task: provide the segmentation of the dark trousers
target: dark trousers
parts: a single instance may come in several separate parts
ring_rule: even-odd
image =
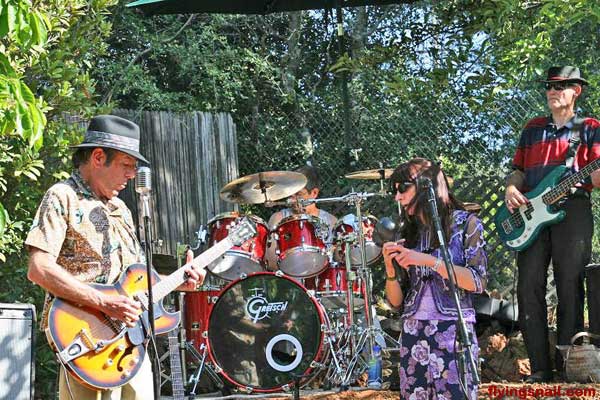
[[[550,364],[546,297],[547,271],[550,261],[552,262],[558,300],[557,319],[558,344],[569,344],[572,336],[583,329],[584,283],[584,268],[589,263],[591,255],[591,242],[593,231],[593,220],[590,200],[583,196],[569,198],[561,208],[566,211],[566,218],[559,223],[545,228],[531,246],[517,254],[518,278],[518,292],[519,324],[524,337],[532,372],[541,371],[550,371],[554,368]],[[562,370],[561,358],[557,356],[556,369]]]

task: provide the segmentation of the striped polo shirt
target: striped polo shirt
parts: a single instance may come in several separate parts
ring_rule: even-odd
[[[569,140],[572,135],[572,130],[574,123],[574,117],[566,125],[558,129],[550,116],[534,118],[528,122],[522,132],[513,160],[513,168],[523,171],[525,175],[525,187],[523,192],[527,192],[535,188],[546,175],[557,166],[564,165],[569,147]],[[583,122],[583,129],[580,136],[581,140],[573,165],[571,173],[579,170],[600,156],[600,122],[593,118],[585,118]],[[586,190],[591,191],[592,187],[589,183],[583,186]]]

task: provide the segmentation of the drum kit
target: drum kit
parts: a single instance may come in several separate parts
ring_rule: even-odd
[[[293,387],[321,385],[329,387],[348,387],[366,371],[374,343],[392,343],[388,348],[397,349],[398,343],[379,328],[372,302],[370,266],[381,259],[382,250],[373,240],[373,233],[378,220],[372,215],[361,215],[361,205],[367,198],[386,195],[383,182],[393,170],[383,169],[359,171],[346,176],[351,179],[379,179],[381,191],[374,193],[351,192],[340,197],[294,200],[301,207],[323,203],[343,203],[354,207],[355,213],[346,215],[331,228],[318,218],[308,214],[295,214],[282,219],[272,230],[259,216],[247,215],[256,225],[257,234],[239,246],[233,247],[207,267],[210,273],[198,291],[181,293],[179,299],[183,314],[180,342],[196,360],[195,370],[189,377],[194,396],[200,375],[207,374],[219,388],[226,380],[229,388],[246,393],[264,393],[286,391]],[[245,176],[229,183],[220,192],[221,199],[238,204],[291,205],[291,200],[279,201],[296,193],[306,185],[306,178],[300,172],[272,171]],[[199,245],[210,247],[227,237],[229,227],[244,214],[229,212],[215,216],[197,233]],[[275,248],[277,271],[269,271],[266,255],[270,246]]]

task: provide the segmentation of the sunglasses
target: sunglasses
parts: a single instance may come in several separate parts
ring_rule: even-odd
[[[396,188],[396,192],[402,194],[406,192],[409,188],[415,184],[414,181],[410,181],[406,182],[402,182],[398,184]]]
[[[572,87],[576,85],[575,83],[560,81],[562,82],[547,82],[545,83],[545,87],[546,91],[554,90],[557,91],[562,91],[569,87]]]

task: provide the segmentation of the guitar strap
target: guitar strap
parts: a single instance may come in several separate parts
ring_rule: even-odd
[[[571,134],[569,141],[569,147],[565,161],[565,166],[567,167],[566,174],[570,173],[573,166],[578,148],[581,142],[581,134],[583,129],[583,125],[584,119],[576,115],[573,121],[573,126],[570,130]],[[571,194],[575,193],[577,189],[575,188],[571,188]],[[559,204],[561,204],[566,200],[565,196]]]
[[[569,147],[565,161],[565,165],[569,171],[572,168],[579,145],[581,141],[581,133],[583,126],[584,119],[576,115],[573,121],[573,126],[570,130],[571,132],[571,136],[569,140]]]

